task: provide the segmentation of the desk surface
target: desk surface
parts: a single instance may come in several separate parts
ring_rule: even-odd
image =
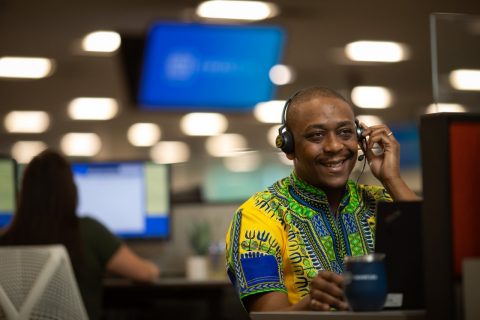
[[[224,298],[234,295],[233,285],[226,279],[191,280],[184,278],[161,278],[152,283],[143,283],[121,278],[107,278],[103,280],[104,294],[104,307],[108,318],[115,319],[126,314],[131,315],[131,319],[152,319],[156,318],[171,319],[169,315],[178,314],[178,319],[211,319],[215,320],[224,319],[223,310]],[[241,307],[239,300],[237,310]]]
[[[388,320],[425,320],[425,311],[421,310],[401,310],[399,311],[390,311],[368,312],[351,312],[345,311],[327,312],[305,311],[279,312],[251,312],[250,316],[252,320],[294,320],[298,319],[307,320],[364,320],[370,319],[381,320],[383,319]]]
[[[181,277],[169,278],[161,278],[152,283],[146,283],[136,282],[128,279],[122,278],[107,278],[103,280],[104,287],[114,288],[131,287],[133,286],[138,287],[182,287],[186,288],[193,287],[214,287],[218,288],[227,287],[231,286],[231,282],[227,279],[218,279],[196,280],[192,280],[185,278]]]

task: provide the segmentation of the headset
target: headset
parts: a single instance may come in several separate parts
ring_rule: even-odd
[[[288,108],[292,101],[301,91],[298,91],[289,98],[286,102],[283,109],[282,114],[282,124],[278,130],[278,134],[275,141],[276,147],[281,149],[284,153],[289,154],[294,153],[294,141],[292,133],[287,130],[286,125],[286,117]],[[355,119],[355,130],[357,139],[363,154],[358,157],[358,161],[363,161],[365,158],[366,140],[363,134],[364,129],[360,125],[358,119]]]

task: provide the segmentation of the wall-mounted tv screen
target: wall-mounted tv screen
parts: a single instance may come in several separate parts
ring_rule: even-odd
[[[16,194],[17,187],[16,170],[16,163],[14,159],[7,157],[0,157],[0,229],[4,228],[11,220],[12,217],[15,210]]]
[[[229,111],[238,111],[251,110],[257,102],[272,100],[275,88],[269,77],[271,67],[280,63],[284,45],[285,33],[282,28],[274,26],[229,25],[164,22],[153,24],[149,31],[145,46],[138,92],[138,104],[144,109],[170,109],[177,110],[181,108],[185,110],[207,109]]]
[[[137,162],[73,163],[72,168],[75,182],[78,190],[79,202],[77,211],[80,216],[90,216],[100,221],[114,233],[123,238],[168,238],[170,231],[170,178],[168,165],[137,161]]]

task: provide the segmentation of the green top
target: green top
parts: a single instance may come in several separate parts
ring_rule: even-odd
[[[108,262],[121,246],[122,242],[105,227],[99,222],[89,217],[79,218],[79,224],[81,240],[83,245],[83,254],[81,266],[76,266],[76,275],[79,288],[90,319],[99,319],[101,315],[102,303],[102,279],[105,273],[105,269]]]
[[[338,273],[344,272],[343,260],[345,256],[359,256],[374,252],[375,214],[378,201],[393,201],[383,187],[377,186],[358,185],[350,179],[346,184],[344,194],[337,211],[332,213],[325,192],[305,182],[292,173],[289,177],[280,180],[264,190],[255,194],[236,211],[226,238],[227,246],[227,270],[230,278],[241,298],[264,292],[279,291],[287,293],[290,303],[298,303],[309,291],[309,284],[319,270],[328,270]]]

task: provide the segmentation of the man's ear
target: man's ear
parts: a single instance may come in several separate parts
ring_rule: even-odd
[[[294,160],[295,156],[295,153],[286,153],[286,157],[290,160]]]

